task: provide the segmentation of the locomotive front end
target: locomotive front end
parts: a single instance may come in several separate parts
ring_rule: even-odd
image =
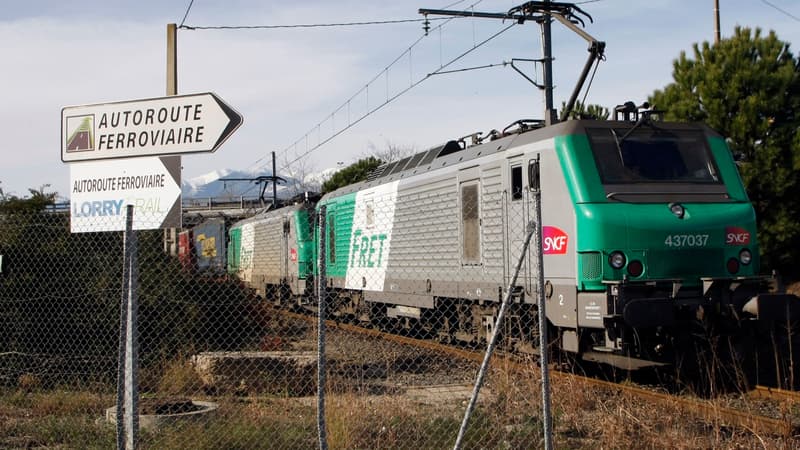
[[[792,302],[791,297],[769,294],[769,278],[760,276],[755,215],[724,139],[703,125],[611,121],[607,122],[583,122],[584,133],[570,136],[560,152],[566,178],[572,183],[577,236],[576,263],[578,337],[584,358],[631,367],[673,362],[676,348],[685,345],[687,337],[713,333],[717,335],[742,335],[743,329],[764,316],[766,310],[774,313]]]

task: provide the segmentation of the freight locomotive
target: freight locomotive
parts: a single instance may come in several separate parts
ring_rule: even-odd
[[[537,298],[544,295],[552,344],[568,354],[628,369],[674,363],[680,349],[698,336],[746,339],[759,324],[794,316],[798,298],[770,290],[771,278],[759,275],[759,252],[756,236],[756,218],[725,139],[705,125],[655,121],[648,110],[636,111],[633,120],[571,120],[549,126],[533,121],[518,121],[511,131],[455,141],[379,167],[367,180],[328,193],[319,200],[277,209],[234,224],[229,231],[228,271],[273,301],[314,307],[314,280],[324,264],[326,297],[333,315],[375,325],[401,327],[445,340],[479,343],[500,332],[506,344],[522,351],[538,351]],[[535,220],[533,198],[540,192],[542,248],[531,247],[521,255],[527,224]],[[510,297],[512,304],[502,331],[493,327],[519,257],[523,266]],[[544,284],[537,286],[536,267],[540,252],[544,263]]]
[[[519,120],[501,132],[477,133],[379,167],[366,181],[344,187],[313,201],[270,211],[232,225],[229,232],[228,271],[274,302],[315,308],[315,281],[325,280],[321,289],[332,315],[377,326],[400,328],[445,340],[480,343],[499,332],[506,346],[534,353],[551,344],[565,354],[628,369],[674,363],[698,341],[752,345],[754,333],[767,324],[796,318],[799,298],[772,290],[772,278],[760,276],[755,214],[724,138],[704,125],[657,121],[655,111],[629,102],[616,108],[614,120],[554,119],[552,105],[546,105],[546,121]],[[579,28],[589,16],[572,3],[530,1],[503,14],[477,15],[525,23],[544,23],[554,18],[589,42],[589,57],[565,111],[570,113],[592,65],[601,60],[605,45]],[[552,342],[538,343],[538,301],[542,296]],[[527,225],[533,221],[540,229],[543,244],[523,251]],[[501,303],[506,296],[512,304],[501,330],[495,327]],[[424,14],[466,15],[457,11],[421,10]],[[543,260],[544,282],[537,282],[539,257]],[[535,198],[541,198],[541,218],[535,217]],[[517,260],[522,260],[521,273],[512,285]]]

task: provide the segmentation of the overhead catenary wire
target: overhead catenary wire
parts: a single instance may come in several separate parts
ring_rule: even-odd
[[[769,6],[787,16],[795,20],[796,21],[800,22],[800,18],[792,14],[772,3],[766,0],[761,0],[761,2]]]
[[[275,29],[298,28],[334,27],[349,26],[377,25],[418,22],[422,22],[427,19],[403,19],[374,21],[331,23],[309,24],[266,25],[253,25],[231,26],[193,26],[185,25],[185,22],[192,7],[194,0],[190,0],[190,2],[178,28],[190,30],[231,30],[254,29]],[[447,7],[463,2],[466,0],[458,0]],[[446,20],[446,18],[437,18],[431,20]]]
[[[451,70],[447,71],[438,71],[434,73],[428,75],[440,75],[457,73],[483,69],[490,68],[499,67],[503,67],[507,66],[511,63],[507,61],[504,61],[500,63],[489,64],[477,66]]]
[[[190,30],[239,30],[272,29],[312,28],[341,27],[375,25],[384,25],[406,23],[423,22],[427,19],[416,19],[379,20],[373,21],[351,22],[325,23],[303,24],[267,25],[232,25],[210,26],[205,26],[187,25],[181,24],[180,28]],[[447,18],[434,18],[429,20],[447,20]]]
[[[354,22],[347,22],[339,24],[292,25],[266,26],[224,27],[209,27],[183,26],[180,28],[194,30],[219,29],[288,28],[293,28],[319,26],[336,26],[385,24],[407,22],[423,22],[433,20],[438,20],[444,22],[435,28],[439,29],[452,20],[459,17],[451,17],[449,18],[435,18],[431,19],[425,18],[421,19],[386,21]],[[332,117],[346,107],[347,109],[347,122],[350,123],[350,104],[356,97],[362,93],[368,94],[369,85],[373,83],[401,59],[408,55],[409,61],[409,66],[411,66],[411,53],[414,47],[418,45],[427,35],[427,33],[420,37],[381,71],[370,80],[341,106],[328,116],[325,119]],[[309,134],[315,130],[319,131],[321,123],[318,123],[302,137],[286,148],[280,153],[284,154],[292,147],[304,140],[308,140]],[[263,168],[266,163],[259,166],[255,166],[265,160],[266,156],[262,156],[249,165],[247,169],[255,167],[252,171],[257,171]],[[463,2],[466,0],[458,0],[444,7],[446,8]],[[484,0],[478,0],[469,6],[472,8]],[[281,171],[287,169],[294,161],[282,167]],[[410,74],[410,82],[413,82],[413,71]],[[356,121],[349,126],[355,125]]]
[[[221,26],[189,26],[184,24],[193,5],[194,0],[190,0],[190,2],[179,26],[180,29],[195,30],[230,30],[253,29],[275,29],[298,28],[334,27],[347,26],[378,25],[419,22],[423,22],[427,20],[448,20],[448,18],[418,19],[404,19],[356,22],[329,23],[311,24],[266,25]],[[458,0],[442,8],[444,9],[449,8],[465,1],[466,0]]]
[[[440,60],[438,69],[428,73],[415,82],[411,62],[412,50],[429,34],[427,33],[419,38],[333,112],[298,139],[283,149],[280,153],[286,161],[290,150],[294,147],[296,157],[283,165],[280,170],[284,171],[297,162],[374,113],[434,75],[459,72],[503,65],[506,64],[492,64],[484,66],[447,71],[446,68],[511,28],[517,23],[512,23],[478,44],[473,35],[473,47],[446,62]],[[272,29],[372,25],[411,22],[429,22],[436,19],[442,22],[435,29],[441,36],[441,29],[451,20],[459,17],[439,18],[412,19],[314,24],[225,26],[189,26],[182,23],[181,28],[195,30],[218,29]],[[407,55],[409,62],[409,85],[398,92],[391,93],[389,87],[389,70]],[[373,84],[382,77],[386,77],[386,99],[375,106],[370,106],[370,89],[374,90]],[[366,98],[365,113],[354,120],[351,116],[350,107],[360,94]],[[267,156],[262,156],[247,167],[254,172],[263,169],[267,163],[259,165]],[[336,115],[346,111],[347,115],[346,125],[336,130]],[[331,134],[323,139],[323,126],[327,122],[331,123]],[[298,155],[296,147],[305,141],[306,151]],[[471,10],[484,0],[477,0],[465,9]],[[458,0],[444,7],[449,8],[466,0]],[[309,138],[313,139],[316,133],[317,145],[309,144]],[[191,8],[191,2],[184,18],[184,21]]]
[[[179,28],[183,28],[186,20],[192,7],[194,0],[190,0],[190,2],[184,15],[180,23]]]
[[[410,59],[411,52],[429,33],[425,34],[419,38],[382,70],[322,121],[318,123],[302,136],[280,151],[280,155],[286,155],[289,151],[305,141],[307,150],[299,155],[295,150],[296,157],[284,165],[281,170],[285,170],[290,166],[340,135],[345,131],[359,123],[366,118],[409,91],[433,75],[440,74],[443,70],[473,51],[492,40],[512,27],[517,23],[515,22],[479,43],[474,43],[473,47],[464,52],[446,63],[440,61],[440,67],[436,70],[429,73],[415,82],[411,79],[409,85],[392,96],[387,95],[386,100],[373,108],[369,109],[369,87],[378,79],[388,73],[389,69],[408,54]],[[321,127],[328,120],[333,121],[336,114],[347,108],[348,116],[348,124],[338,131],[332,129],[332,134],[323,140],[320,134]],[[364,94],[367,99],[367,112],[353,121],[350,117],[350,105],[360,94]],[[309,136],[314,133],[318,134],[317,144],[308,149],[308,142]],[[449,17],[432,31],[440,32],[443,27],[449,23],[455,17]],[[478,0],[469,6],[470,10],[484,0]],[[248,167],[252,167],[264,160],[263,156]],[[263,164],[255,169],[256,171],[265,166]]]
[[[322,146],[353,126],[359,123],[364,119],[374,113],[431,77],[440,73],[444,69],[448,67],[465,56],[517,25],[516,21],[512,23],[449,61],[445,63],[438,69],[428,74],[372,109],[365,114],[332,135],[321,141],[292,160],[282,169],[284,169],[303,158]],[[302,138],[286,148],[281,153],[285,153],[299,142]],[[319,127],[319,123],[315,128]]]
[[[356,121],[351,121],[350,108],[351,104],[362,92],[366,98],[366,108],[369,109],[369,86],[386,73],[392,67],[407,55],[409,59],[409,66],[411,66],[411,55],[414,48],[429,35],[427,28],[425,33],[417,39],[390,63],[330,114],[325,119],[314,126],[301,137],[279,152],[282,156],[286,155],[290,149],[305,141],[307,149],[309,135],[315,131],[319,134],[322,124],[330,118],[334,118],[336,114],[346,108],[347,112],[347,126],[337,132],[332,129],[333,134],[324,141],[318,139],[318,143],[315,147],[282,166],[280,170],[284,171],[290,166],[302,158],[339,135],[401,95],[407,92],[420,83],[424,78],[416,83],[413,82],[413,72],[410,72],[409,83],[408,87],[390,99],[387,91],[387,101],[363,115]],[[440,30],[452,20],[458,17],[436,18],[442,19],[442,23],[436,26],[434,30]],[[252,168],[264,160],[266,156],[263,156],[247,167]],[[449,8],[466,0],[456,0],[443,8]],[[472,9],[484,0],[477,0],[468,7]],[[264,167],[266,163],[256,167],[253,171],[258,171]],[[426,17],[423,21],[429,21]],[[440,64],[440,70],[444,67]],[[473,49],[478,47],[474,45]]]

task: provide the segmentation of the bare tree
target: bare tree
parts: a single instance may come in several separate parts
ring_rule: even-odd
[[[303,157],[291,156],[287,153],[284,153],[280,166],[283,166],[283,174],[276,175],[291,179],[286,187],[286,191],[291,197],[306,192],[319,192],[321,185],[324,180],[318,179],[315,175],[315,166],[309,157]]]
[[[402,159],[415,153],[416,149],[412,146],[400,146],[386,139],[384,148],[380,148],[371,141],[368,144],[368,149],[366,153],[362,155],[362,159],[371,156],[380,160],[384,163],[392,162]]]

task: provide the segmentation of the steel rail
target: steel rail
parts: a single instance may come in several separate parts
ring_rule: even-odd
[[[753,388],[755,389],[748,392],[748,396],[778,401],[793,403],[800,403],[800,392],[776,388],[758,385]]]
[[[714,404],[712,401],[678,396],[637,387],[563,372],[552,371],[551,375],[554,379],[564,381],[578,381],[593,387],[612,391],[616,390],[663,406],[678,406],[702,420],[711,423],[720,423],[749,431],[757,435],[768,435],[789,437],[800,434],[800,424],[793,423],[787,419],[779,419],[752,414],[747,412]],[[361,327],[332,320],[327,320],[326,327],[379,338],[392,342],[409,345],[481,363],[483,359],[484,352],[461,349],[428,340],[412,338]],[[494,360],[506,367],[519,371],[539,370],[533,365],[520,362],[518,358],[497,355]],[[790,392],[763,387],[754,391],[763,396],[781,396],[785,398]],[[306,321],[315,319],[306,315],[275,309],[286,316]],[[793,398],[800,402],[800,393],[790,393]]]

